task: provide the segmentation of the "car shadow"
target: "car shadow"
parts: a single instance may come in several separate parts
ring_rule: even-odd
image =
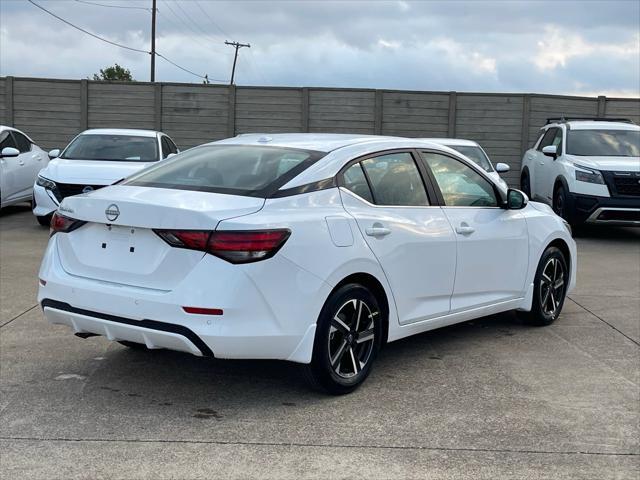
[[[599,239],[611,241],[632,242],[637,242],[640,238],[640,227],[622,227],[606,226],[582,225],[573,228],[573,237],[576,239]]]
[[[30,204],[26,202],[22,203],[5,207],[0,210],[0,217],[10,216],[21,213],[30,212],[31,210]]]

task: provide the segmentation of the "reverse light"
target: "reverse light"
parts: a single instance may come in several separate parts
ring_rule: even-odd
[[[291,232],[287,229],[277,229],[273,230],[247,231],[206,231],[184,230],[154,230],[165,242],[174,247],[203,251],[223,259],[234,264],[248,263],[266,259],[275,255],[289,237]]]
[[[584,167],[578,166],[576,165],[577,169],[575,171],[575,177],[577,181],[579,181],[596,184],[605,184],[604,179],[599,171],[593,170],[584,169]]]
[[[52,217],[50,225],[50,235],[52,235],[59,232],[64,233],[68,233],[82,226],[88,222],[75,219],[62,215],[57,212],[55,212]]]

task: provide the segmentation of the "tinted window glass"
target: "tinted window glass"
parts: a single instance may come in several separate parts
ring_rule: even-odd
[[[480,147],[474,146],[446,145],[459,152],[467,157],[472,160],[487,172],[494,172],[493,168],[489,160],[482,149]]]
[[[191,149],[167,160],[128,179],[122,184],[202,191],[208,191],[258,196],[292,170],[298,168],[294,173],[298,173],[324,155],[318,152],[264,146],[237,146],[204,146]]]
[[[429,204],[425,188],[417,167],[410,153],[396,153],[367,159],[361,162],[372,188],[374,203],[379,205],[414,206],[423,206]]]
[[[165,137],[167,140],[170,151],[170,153],[174,153],[176,154],[178,153],[178,149],[174,142],[168,137]]]
[[[17,148],[13,138],[10,134],[10,131],[6,130],[1,132],[0,133],[0,151],[6,147]]]
[[[640,131],[624,130],[571,130],[568,132],[567,149],[567,153],[574,155],[593,156],[640,156]]]
[[[491,183],[470,167],[462,162],[447,156],[438,154],[425,152],[424,156],[434,175],[447,206],[463,206],[494,207],[498,205],[494,189]]]
[[[27,139],[28,138],[20,133],[13,131],[12,134],[13,135],[18,148],[21,153],[29,152],[31,149],[31,142]]]
[[[146,137],[123,135],[84,134],[79,136],[71,142],[60,157],[66,159],[121,161],[146,162],[157,161],[159,157],[157,141],[156,137]]]
[[[350,191],[371,203],[373,203],[371,192],[360,163],[356,163],[346,170],[343,176],[344,180],[344,186]]]
[[[541,151],[543,147],[550,145],[555,144],[557,145],[558,144],[553,142],[557,136],[558,132],[562,130],[555,128],[549,128],[544,135],[538,147],[538,150]]]
[[[167,139],[167,137],[163,136],[161,138],[162,152],[162,156],[163,158],[167,158],[170,153],[172,153],[171,148]]]

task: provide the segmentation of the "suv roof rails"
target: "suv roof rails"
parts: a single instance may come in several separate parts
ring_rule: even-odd
[[[596,117],[566,117],[555,117],[547,118],[546,124],[555,123],[563,123],[571,121],[594,121],[617,122],[635,124],[632,120],[624,118]]]

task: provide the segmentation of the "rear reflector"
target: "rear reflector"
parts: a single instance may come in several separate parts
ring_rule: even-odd
[[[192,249],[206,252],[235,264],[254,262],[272,257],[279,250],[289,237],[291,232],[287,229],[279,229],[275,230],[247,231],[206,231],[184,230],[154,230],[165,242],[174,247]]]
[[[182,306],[183,310],[187,313],[193,314],[210,315],[223,315],[223,310],[221,309],[210,308],[194,307],[190,307]]]
[[[75,219],[62,215],[57,212],[55,212],[52,217],[50,225],[50,234],[52,235],[59,232],[63,233],[67,233],[73,231],[88,222]]]

